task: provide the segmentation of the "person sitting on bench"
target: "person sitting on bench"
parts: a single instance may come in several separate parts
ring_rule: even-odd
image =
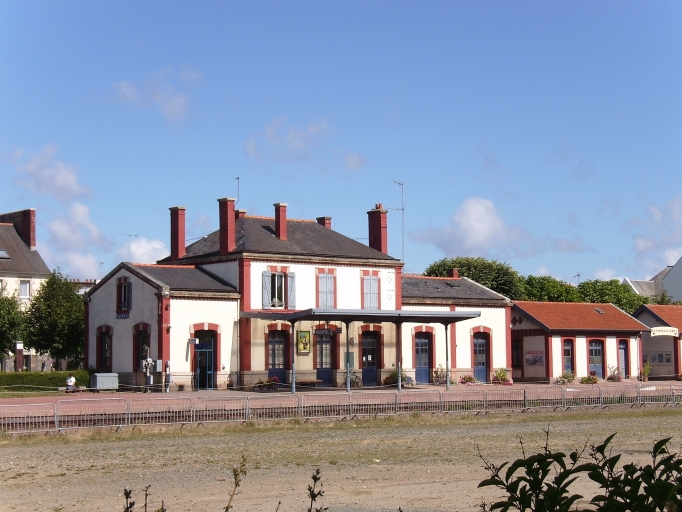
[[[76,379],[75,378],[73,374],[71,372],[66,380],[66,393],[71,393],[75,392]]]

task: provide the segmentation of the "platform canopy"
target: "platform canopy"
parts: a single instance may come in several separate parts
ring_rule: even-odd
[[[277,313],[271,311],[255,312],[241,312],[240,317],[281,320],[291,323],[297,323],[303,321],[341,322],[348,324],[352,322],[377,323],[387,322],[396,324],[401,323],[436,323],[447,325],[461,321],[479,317],[481,313],[477,311],[431,311],[409,310],[369,310],[365,309],[353,310],[313,308],[305,310],[290,312],[284,311]]]

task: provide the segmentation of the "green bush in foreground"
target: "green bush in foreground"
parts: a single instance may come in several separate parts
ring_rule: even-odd
[[[89,386],[90,371],[85,370],[78,370],[71,372],[66,371],[60,372],[47,372],[43,373],[35,372],[26,372],[16,373],[12,372],[6,373],[0,373],[0,391],[14,391],[49,390],[55,391],[60,387],[65,387],[65,382],[70,372],[73,373],[78,386]]]
[[[545,430],[546,440],[543,452],[526,457],[520,439],[523,456],[510,464],[506,462],[498,466],[481,457],[490,477],[480,482],[479,487],[494,486],[506,491],[506,499],[490,504],[482,503],[481,508],[482,512],[516,510],[520,511],[547,512],[579,510],[574,504],[584,496],[570,493],[569,487],[582,473],[599,485],[601,491],[590,500],[591,508],[583,510],[606,512],[636,511],[641,512],[667,511],[671,512],[679,510],[682,494],[682,458],[669,452],[667,448],[670,438],[656,442],[652,450],[652,463],[642,466],[632,463],[617,467],[622,455],[612,455],[609,445],[615,434],[611,435],[600,445],[592,446],[588,456],[583,456],[587,446],[580,451],[574,451],[567,455],[563,452],[553,452],[548,448],[549,430]]]

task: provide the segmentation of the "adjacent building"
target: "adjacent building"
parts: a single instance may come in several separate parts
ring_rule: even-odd
[[[667,379],[679,378],[682,373],[682,353],[680,343],[680,329],[682,329],[682,306],[676,305],[661,305],[650,304],[640,306],[633,316],[650,328],[650,332],[642,332],[642,361],[651,363],[651,371],[648,377]]]

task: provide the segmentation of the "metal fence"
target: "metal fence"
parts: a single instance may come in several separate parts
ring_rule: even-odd
[[[461,387],[447,391],[438,389],[395,392],[382,392],[376,391],[345,393],[278,394],[267,396],[233,397],[170,398],[142,397],[129,400],[114,398],[60,400],[55,404],[34,404],[0,405],[0,432],[7,434],[38,433],[52,433],[69,429],[181,424],[216,422],[235,422],[292,419],[343,419],[416,413],[485,413],[495,411],[530,411],[546,409],[566,411],[577,408],[603,408],[613,406],[644,407],[650,405],[674,406],[682,404],[682,385],[665,385],[643,383],[639,385],[584,386],[579,385],[515,388],[492,387],[488,388]]]

